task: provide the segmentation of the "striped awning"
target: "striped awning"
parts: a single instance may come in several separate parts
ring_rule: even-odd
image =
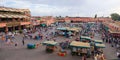
[[[83,48],[90,48],[90,44],[88,43],[80,42],[76,41],[72,41],[70,44],[70,46],[74,47]]]

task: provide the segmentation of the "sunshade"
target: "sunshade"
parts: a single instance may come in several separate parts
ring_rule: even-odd
[[[67,30],[79,32],[79,29],[75,28],[68,28]]]
[[[105,48],[105,45],[104,44],[100,44],[96,43],[95,46],[98,48]]]
[[[69,30],[68,34],[72,34],[71,30],[70,32]]]
[[[75,47],[84,48],[90,48],[90,44],[88,43],[80,42],[76,41],[72,41],[70,44],[71,47]]]
[[[96,43],[103,43],[103,41],[101,40],[92,40]]]
[[[42,45],[56,45],[58,43],[54,41],[46,41],[42,43],[44,44]]]
[[[61,28],[57,28],[57,30],[67,30],[67,28],[63,27]]]
[[[91,38],[87,36],[83,36],[79,37],[82,39],[86,39],[91,40]]]

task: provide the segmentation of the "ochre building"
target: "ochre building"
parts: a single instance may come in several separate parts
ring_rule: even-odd
[[[20,9],[5,7],[0,7],[0,32],[5,32],[19,30],[29,27],[30,27],[30,16],[31,18],[30,10],[28,9]]]
[[[64,17],[66,18],[57,19],[58,22],[69,22],[74,23],[87,22],[103,22],[112,21],[112,19],[111,18],[103,17],[94,18],[90,17]]]

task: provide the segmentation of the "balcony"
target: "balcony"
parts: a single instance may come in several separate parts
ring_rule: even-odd
[[[12,23],[14,22],[8,22],[10,23],[6,23],[6,25],[7,27],[18,26],[20,25],[20,22],[16,22]]]

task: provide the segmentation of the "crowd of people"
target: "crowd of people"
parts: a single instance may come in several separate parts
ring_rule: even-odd
[[[109,32],[103,29],[102,32],[102,37],[101,37],[103,41],[103,42],[108,43],[109,43],[111,47],[115,48],[116,50],[117,57],[120,58],[120,38],[118,37],[119,38],[111,37],[113,36],[109,35]]]

